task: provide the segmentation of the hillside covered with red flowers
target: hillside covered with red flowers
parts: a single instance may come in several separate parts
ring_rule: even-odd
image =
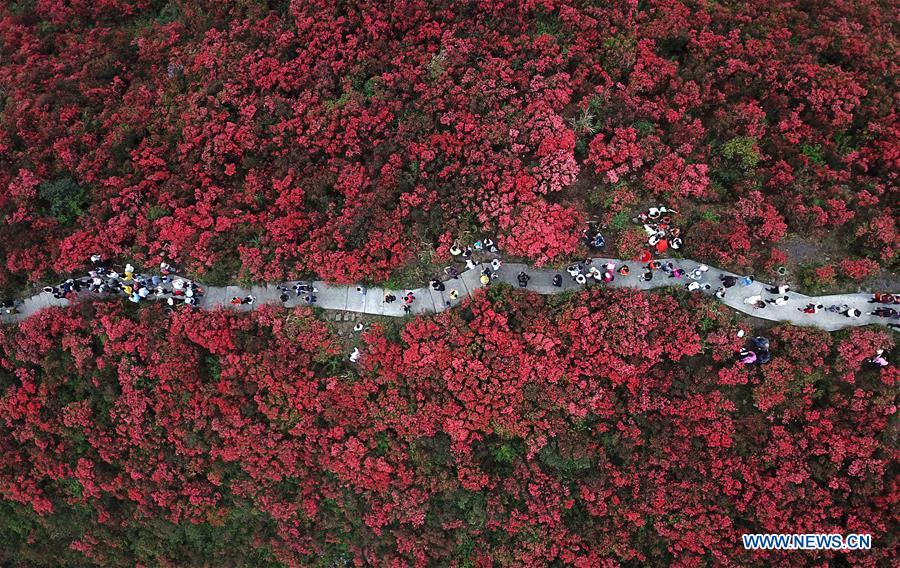
[[[394,0],[11,0],[0,3],[0,297],[18,297],[84,269],[89,257],[152,268],[164,261],[204,285],[283,281],[314,276],[330,282],[403,285],[410,274],[436,274],[454,246],[489,236],[507,259],[560,267],[588,254],[582,232],[588,223],[602,231],[607,256],[634,259],[648,244],[637,213],[664,205],[684,242],[678,254],[762,278],[782,266],[798,289],[889,282],[900,265],[897,5],[883,0]],[[701,295],[592,288],[547,298],[495,284],[441,314],[361,323],[356,335],[306,306],[291,310],[256,304],[246,313],[97,300],[46,311],[0,329],[0,566],[29,566],[510,566],[889,566],[898,557],[898,374],[891,330],[866,327],[834,334],[782,324],[767,329],[766,363],[741,365],[735,358],[752,324]],[[872,534],[872,550],[851,552],[750,552],[741,545],[744,533]]]
[[[331,281],[379,280],[412,263],[444,255],[455,237],[474,231],[496,233],[501,250],[543,264],[576,254],[584,221],[594,216],[621,232],[609,247],[631,252],[636,230],[625,227],[636,205],[660,200],[679,211],[689,255],[729,266],[772,267],[786,258],[778,246],[786,235],[834,244],[844,257],[867,263],[862,274],[898,266],[897,187],[900,125],[896,112],[897,37],[890,3],[873,1],[555,1],[299,1],[21,0],[0,5],[0,287],[14,288],[77,268],[97,249],[150,265],[163,257],[214,283],[238,276],[271,282],[311,272]]]
[[[897,551],[897,368],[864,365],[873,350],[892,345],[885,332],[862,329],[835,335],[785,326],[769,330],[774,356],[767,366],[738,365],[736,328],[728,309],[696,296],[588,289],[568,299],[546,299],[500,287],[460,308],[393,327],[374,326],[364,334],[360,364],[346,363],[336,335],[306,307],[293,312],[267,308],[248,314],[186,311],[167,316],[160,306],[126,309],[117,303],[90,303],[0,329],[0,518],[0,561],[61,565],[231,565],[538,566],[699,565],[776,566],[822,565],[827,560],[861,566],[886,565]],[[821,532],[873,534],[873,550],[863,552],[769,553],[743,551],[740,533]]]

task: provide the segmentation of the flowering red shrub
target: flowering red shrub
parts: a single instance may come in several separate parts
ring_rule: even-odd
[[[520,565],[704,564],[710,557],[723,564],[817,565],[834,560],[855,565],[889,564],[894,549],[878,546],[863,554],[748,552],[741,546],[741,532],[871,532],[875,542],[890,542],[898,494],[891,467],[896,371],[864,362],[880,347],[892,357],[890,335],[868,328],[837,335],[780,325],[769,332],[773,357],[768,366],[743,367],[734,361],[741,344],[728,311],[705,297],[589,289],[564,302],[495,287],[457,309],[407,322],[395,329],[377,324],[363,334],[359,365],[348,364],[338,336],[308,310],[278,311],[265,307],[250,313],[165,312],[156,304],[137,311],[100,302],[46,312],[0,331],[0,532],[2,561],[65,565],[285,564]]]
[[[840,262],[840,269],[843,274],[855,280],[862,280],[879,271],[880,267],[877,262],[869,259],[863,259],[857,260],[845,259]]]
[[[332,280],[380,279],[417,258],[421,246],[438,248],[442,235],[480,230],[513,242],[528,222],[515,218],[538,210],[579,211],[581,219],[610,212],[593,210],[616,196],[612,183],[625,182],[638,201],[662,201],[682,212],[712,206],[726,226],[696,228],[695,235],[711,229],[718,252],[701,237],[686,239],[684,253],[729,262],[765,263],[755,249],[777,243],[786,229],[816,237],[840,228],[848,249],[896,267],[898,246],[896,205],[900,131],[890,78],[896,43],[889,7],[866,0],[850,9],[838,0],[818,6],[813,19],[805,2],[691,3],[656,0],[638,6],[557,1],[438,5],[420,0],[404,0],[389,6],[371,2],[178,2],[110,0],[96,3],[44,0],[0,5],[0,154],[0,287],[9,288],[75,269],[95,250],[149,265],[163,256],[213,281],[241,276],[270,281],[313,272]],[[553,233],[514,250],[537,261],[570,253],[572,224],[555,220],[542,226]],[[758,189],[750,219],[741,202]]]
[[[633,127],[616,129],[613,137],[609,143],[604,143],[604,134],[599,134],[590,142],[588,155],[586,162],[593,165],[597,174],[603,174],[609,183],[617,183],[622,176],[643,166],[643,157],[644,153],[641,147],[637,142],[637,132]]]
[[[833,265],[828,264],[815,269],[813,270],[816,281],[825,285],[833,283],[836,275],[835,269]]]

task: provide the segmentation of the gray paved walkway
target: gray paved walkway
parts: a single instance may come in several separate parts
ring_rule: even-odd
[[[869,303],[870,294],[848,294],[814,297],[792,292],[787,294],[790,298],[786,305],[767,304],[765,308],[756,308],[744,302],[746,298],[760,294],[765,300],[775,297],[764,290],[769,284],[755,282],[748,286],[737,285],[728,289],[725,297],[719,300],[737,310],[765,320],[790,322],[802,326],[810,326],[832,331],[844,328],[874,324],[884,325],[899,322],[866,314],[878,305]],[[507,263],[500,269],[498,281],[517,286],[516,277],[524,269],[531,277],[526,290],[541,294],[556,294],[583,286],[625,287],[643,290],[669,286],[684,286],[693,280],[688,277],[670,278],[662,270],[655,270],[653,279],[648,282],[638,278],[645,271],[638,262],[624,261],[632,269],[627,277],[616,273],[614,281],[606,284],[590,280],[586,285],[576,284],[566,271],[559,272],[547,269],[533,269],[523,264]],[[318,288],[316,306],[326,309],[399,317],[404,316],[403,299],[407,290],[386,290],[379,287],[367,288],[364,295],[353,286],[340,286],[316,280],[313,285]],[[208,287],[198,304],[199,308],[208,310],[220,308],[246,311],[262,304],[284,305],[289,308],[305,304],[302,298],[295,298],[292,291],[290,301],[283,304],[279,298],[281,293],[274,284],[245,289],[237,286]],[[480,268],[462,272],[459,279],[445,280],[446,291],[438,292],[427,287],[411,290],[415,297],[410,309],[413,314],[439,312],[454,306],[483,286],[480,281]],[[19,321],[45,308],[69,305],[69,300],[54,298],[50,293],[41,293],[23,301],[17,314],[0,316],[0,321],[7,322]],[[862,316],[855,318],[822,310],[815,314],[802,313],[801,309],[810,303],[844,305],[861,310]],[[721,275],[739,276],[710,266],[698,282],[711,286],[694,292],[714,295],[719,286]],[[701,263],[687,259],[658,259],[664,263],[669,260],[689,273]],[[243,297],[250,294],[256,297],[254,306],[234,306],[229,301],[234,297]],[[619,268],[623,261],[596,257],[591,263],[598,268],[611,261]],[[552,286],[552,277],[557,274],[562,274],[563,284],[560,288]],[[387,291],[398,297],[394,303],[385,303],[383,299]],[[451,300],[451,292],[454,288],[459,294],[459,300]]]

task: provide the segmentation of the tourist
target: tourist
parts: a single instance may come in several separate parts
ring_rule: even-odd
[[[802,308],[798,308],[798,310],[803,312],[807,314],[815,314],[819,311],[825,307],[820,304],[815,304],[809,303],[806,307]]]
[[[878,349],[875,355],[866,361],[879,367],[886,367],[889,363],[884,356],[884,349]]]
[[[523,288],[527,287],[528,281],[530,280],[530,276],[525,273],[525,271],[522,271],[518,274],[517,279],[519,286]]]
[[[560,274],[556,274],[553,278],[552,281],[552,285],[555,287],[561,287],[562,285],[562,277]]]
[[[702,279],[704,273],[708,271],[709,267],[706,265],[699,265],[690,272],[689,277],[693,279],[698,280]]]
[[[878,317],[887,318],[893,318],[897,317],[899,312],[895,309],[884,307],[879,307],[871,312],[867,312],[867,315],[873,315]]]
[[[778,306],[782,306],[787,304],[789,300],[789,297],[785,295],[786,296],[780,296],[774,299],[769,299],[765,301],[770,304],[774,304]]]
[[[722,299],[724,299],[726,295],[726,289],[724,286],[720,286],[717,290],[715,294],[717,298]]]
[[[755,363],[757,359],[757,354],[753,351],[746,349],[742,349],[739,354],[740,362],[745,365],[749,365]]]
[[[630,272],[630,268],[627,264],[623,264],[618,270],[619,274],[623,276],[628,276]]]
[[[502,265],[502,262],[497,258],[496,258],[491,261],[491,267],[494,272],[499,271]]]
[[[744,299],[743,302],[752,306],[757,309],[765,308],[766,304],[760,295],[754,295]]]
[[[456,300],[459,298],[459,294],[458,290],[454,288],[450,290],[448,294],[450,299],[452,300]]]
[[[720,279],[722,284],[725,288],[730,288],[736,285],[738,278],[732,275],[720,275]]]
[[[390,293],[386,293],[384,297],[384,302],[390,304],[397,300],[396,296]]]

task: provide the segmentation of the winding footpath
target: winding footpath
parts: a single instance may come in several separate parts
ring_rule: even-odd
[[[820,328],[829,331],[872,324],[885,325],[897,321],[866,314],[879,305],[870,303],[871,294],[846,294],[812,297],[793,292],[786,293],[790,300],[784,305],[767,304],[765,308],[756,308],[744,302],[745,298],[760,295],[766,299],[775,297],[765,290],[770,284],[754,282],[748,286],[737,285],[728,289],[725,297],[718,300],[732,308],[758,318]],[[435,291],[429,287],[407,290],[389,290],[379,287],[367,288],[363,294],[355,286],[335,285],[322,281],[312,282],[317,289],[315,306],[323,309],[397,317],[404,317],[403,298],[410,291],[416,296],[410,310],[412,314],[436,313],[454,307],[467,297],[472,297],[479,288],[486,287],[480,283],[481,271],[479,267],[462,272],[458,279],[445,280],[446,291]],[[526,291],[541,294],[557,294],[590,286],[607,287],[625,287],[643,290],[672,286],[683,287],[692,280],[688,277],[670,278],[660,270],[655,270],[653,280],[643,281],[639,277],[643,270],[640,263],[606,258],[594,258],[591,264],[601,270],[605,263],[614,262],[617,267],[625,263],[633,269],[630,275],[615,274],[615,281],[604,283],[589,280],[585,285],[578,284],[564,271],[531,268],[524,264],[506,263],[500,268],[498,281],[517,287],[517,275],[523,270],[531,277]],[[262,304],[270,304],[292,308],[306,303],[291,291],[289,300],[283,304],[280,300],[281,291],[276,284],[244,288],[236,286],[207,287],[196,308],[209,310],[222,309],[248,311]],[[0,321],[11,323],[22,320],[46,308],[70,305],[71,301],[64,298],[56,299],[51,293],[43,292],[23,301],[18,307],[18,314],[0,315]],[[822,310],[813,315],[799,311],[809,303],[845,305],[861,310],[862,316],[855,318]],[[692,292],[713,295],[720,284],[720,275],[740,276],[710,266],[698,282],[710,284],[710,288]],[[663,263],[670,261],[688,273],[702,264],[689,259],[658,259]],[[254,305],[231,305],[231,298],[250,295],[255,297]],[[556,274],[562,274],[562,287],[554,287],[551,281]],[[383,297],[389,292],[398,297],[394,303],[386,303]],[[450,300],[450,292],[455,289],[460,294],[458,299]],[[97,297],[83,291],[78,298]],[[286,283],[289,288],[294,284]]]

